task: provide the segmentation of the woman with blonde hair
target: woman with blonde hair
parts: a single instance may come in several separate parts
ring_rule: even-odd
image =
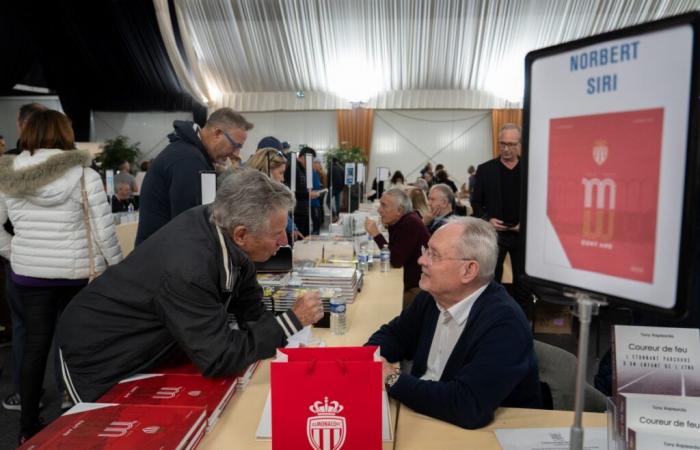
[[[94,274],[121,260],[122,254],[115,232],[113,219],[100,176],[89,167],[92,159],[87,151],[75,150],[73,131],[69,119],[57,110],[36,111],[28,118],[20,136],[20,147],[24,150],[17,156],[7,155],[0,158],[0,222],[4,223],[8,217],[14,228],[14,237],[0,227],[0,255],[10,261],[11,277],[23,306],[26,329],[25,343],[21,367],[20,393],[21,399],[20,444],[39,431],[43,425],[39,418],[39,403],[47,360],[58,316],[71,299],[85,286]]]
[[[273,180],[282,183],[284,180],[284,174],[287,164],[287,160],[282,152],[272,147],[265,147],[257,150],[247,161],[246,166],[249,167],[254,168],[268,175]]]
[[[414,211],[422,218],[423,218],[430,214],[430,209],[428,205],[426,196],[423,190],[419,188],[412,188],[408,193],[412,203]]]
[[[271,179],[280,183],[284,183],[284,175],[286,168],[287,160],[283,153],[277,149],[270,147],[266,147],[257,150],[246,162],[246,167],[254,168],[268,175]],[[293,238],[303,239],[304,237],[296,228],[290,215],[287,225],[288,240],[291,242]]]

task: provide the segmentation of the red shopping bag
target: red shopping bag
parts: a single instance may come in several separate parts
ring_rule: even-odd
[[[315,348],[280,349],[276,360],[271,363],[272,450],[293,450],[300,449],[327,450],[382,449],[382,368],[377,347],[328,347]]]

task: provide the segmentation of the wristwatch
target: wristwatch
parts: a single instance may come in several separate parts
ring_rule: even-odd
[[[385,381],[386,386],[390,388],[396,383],[400,375],[400,369],[396,368],[395,372],[392,373],[386,376]]]

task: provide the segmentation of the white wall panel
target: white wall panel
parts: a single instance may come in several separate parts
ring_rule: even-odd
[[[18,138],[18,134],[16,128],[16,120],[19,109],[22,105],[33,102],[40,103],[51,109],[62,111],[61,105],[57,96],[38,96],[18,96],[0,97],[0,135],[4,136],[8,149],[15,148],[15,144]]]
[[[338,146],[336,112],[332,111],[281,111],[277,112],[246,112],[242,113],[248,121],[254,124],[254,128],[249,132],[247,141],[241,153],[244,162],[257,150],[257,144],[264,136],[274,136],[280,140],[289,142],[292,150],[298,150],[299,145],[305,144],[321,152]]]
[[[192,120],[192,113],[188,111],[172,112],[155,111],[145,112],[117,112],[93,111],[94,132],[92,140],[100,142],[122,135],[129,137],[131,142],[139,142],[143,159],[150,159],[155,157],[168,143],[167,135],[173,132],[173,120]]]
[[[370,162],[369,183],[375,177],[377,167],[389,167],[391,171],[400,170],[404,175],[407,182],[415,181],[424,165],[429,161],[434,165],[443,163],[449,175],[459,185],[467,180],[467,168],[471,165],[477,165],[491,158],[491,136],[492,128],[490,111],[478,110],[376,110],[375,115]]]

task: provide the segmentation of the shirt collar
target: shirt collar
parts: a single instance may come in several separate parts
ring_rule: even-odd
[[[446,310],[452,318],[453,317],[459,326],[462,326],[467,319],[472,306],[474,302],[484,291],[488,286],[489,283],[486,283],[470,295],[461,300],[457,303],[446,309],[441,306],[436,302],[436,305],[441,314]]]

